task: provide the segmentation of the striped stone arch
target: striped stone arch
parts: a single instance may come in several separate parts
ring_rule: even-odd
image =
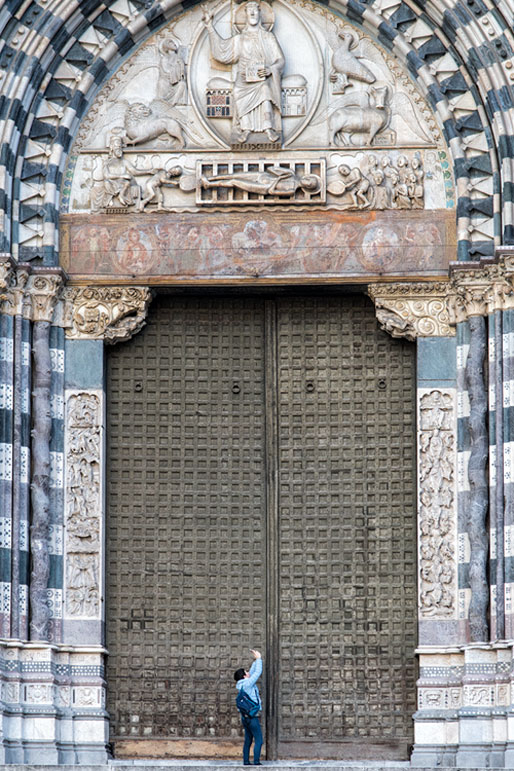
[[[36,259],[46,265],[57,265],[59,258],[59,194],[68,154],[79,125],[101,86],[142,41],[192,4],[175,0],[117,0],[113,2],[56,0],[8,0],[0,11],[0,133],[0,197],[3,220],[1,249],[21,261]],[[511,28],[513,1],[504,0],[501,9],[488,0],[434,0],[417,2],[400,0],[333,0],[327,4],[333,12],[358,25],[373,36],[404,65],[432,107],[449,146],[454,165],[457,193],[458,260],[472,260],[493,254],[496,246],[514,243],[513,203],[514,121],[513,95],[514,77],[514,35]]]

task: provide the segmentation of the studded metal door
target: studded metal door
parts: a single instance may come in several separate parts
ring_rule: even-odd
[[[415,536],[415,469],[414,402],[415,377],[412,345],[392,339],[378,328],[371,303],[361,296],[296,299],[278,305],[278,390],[280,570],[278,648],[279,754],[283,756],[368,757],[407,757],[408,744],[412,742],[412,715],[415,709],[414,649],[416,645]]]
[[[406,757],[415,705],[415,627],[414,348],[379,331],[371,303],[362,296],[303,296],[299,297],[163,297],[154,302],[147,327],[129,343],[114,347],[109,355],[108,634],[108,703],[114,740],[175,740],[177,752],[208,755],[226,751],[231,738],[240,749],[240,726],[234,706],[232,672],[250,646],[260,645],[266,652],[267,757]],[[162,745],[155,745],[153,754],[164,754]]]
[[[172,739],[176,737],[210,740],[238,736],[240,723],[234,705],[233,670],[250,659],[249,648],[265,645],[265,506],[263,362],[264,348],[262,302],[250,300],[160,298],[154,302],[147,327],[129,343],[112,349],[109,359],[109,401],[108,588],[108,708],[111,715],[113,739]]]

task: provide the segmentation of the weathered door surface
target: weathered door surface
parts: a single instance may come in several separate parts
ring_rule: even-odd
[[[363,296],[326,295],[321,296],[163,296],[155,300],[147,327],[129,343],[114,347],[109,355],[108,615],[108,701],[114,743],[119,754],[214,756],[240,753],[239,722],[234,703],[233,669],[250,661],[249,648],[257,645],[265,652],[267,677],[265,685],[267,757],[405,757],[410,742],[414,687],[415,607],[414,348],[379,331],[371,304]]]

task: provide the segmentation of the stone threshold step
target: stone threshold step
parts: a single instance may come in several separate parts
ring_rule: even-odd
[[[222,763],[215,761],[158,760],[113,761],[103,764],[57,765],[17,764],[0,764],[0,771],[48,771],[94,771],[134,771],[139,767],[147,771],[207,771],[225,771],[245,768],[243,764],[236,761],[226,761]],[[329,771],[405,771],[412,768],[408,762],[374,761],[349,762],[333,761],[296,761],[292,762],[284,761],[263,761],[262,767],[282,771],[297,771],[301,769],[319,771],[325,769]],[[436,767],[416,767],[415,771],[493,771],[492,767],[487,768],[481,767]]]

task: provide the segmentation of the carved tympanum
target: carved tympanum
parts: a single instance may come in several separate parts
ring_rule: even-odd
[[[194,211],[212,200],[221,207],[257,202],[256,196],[272,188],[274,205],[291,206],[299,202],[337,209],[438,209],[453,205],[454,199],[445,145],[423,97],[379,43],[310,0],[248,1],[230,5],[209,1],[189,9],[153,35],[123,65],[102,89],[82,125],[63,190],[63,211]],[[249,175],[272,174],[271,168],[285,169],[279,185],[265,179],[246,196],[203,196],[203,192],[235,189],[224,183],[247,184]],[[310,187],[300,182],[314,163],[324,163],[328,173],[327,197],[309,195]],[[234,151],[245,151],[240,166],[228,168],[235,160]],[[263,159],[270,166],[266,171],[258,166]],[[212,165],[212,175],[200,170]]]

